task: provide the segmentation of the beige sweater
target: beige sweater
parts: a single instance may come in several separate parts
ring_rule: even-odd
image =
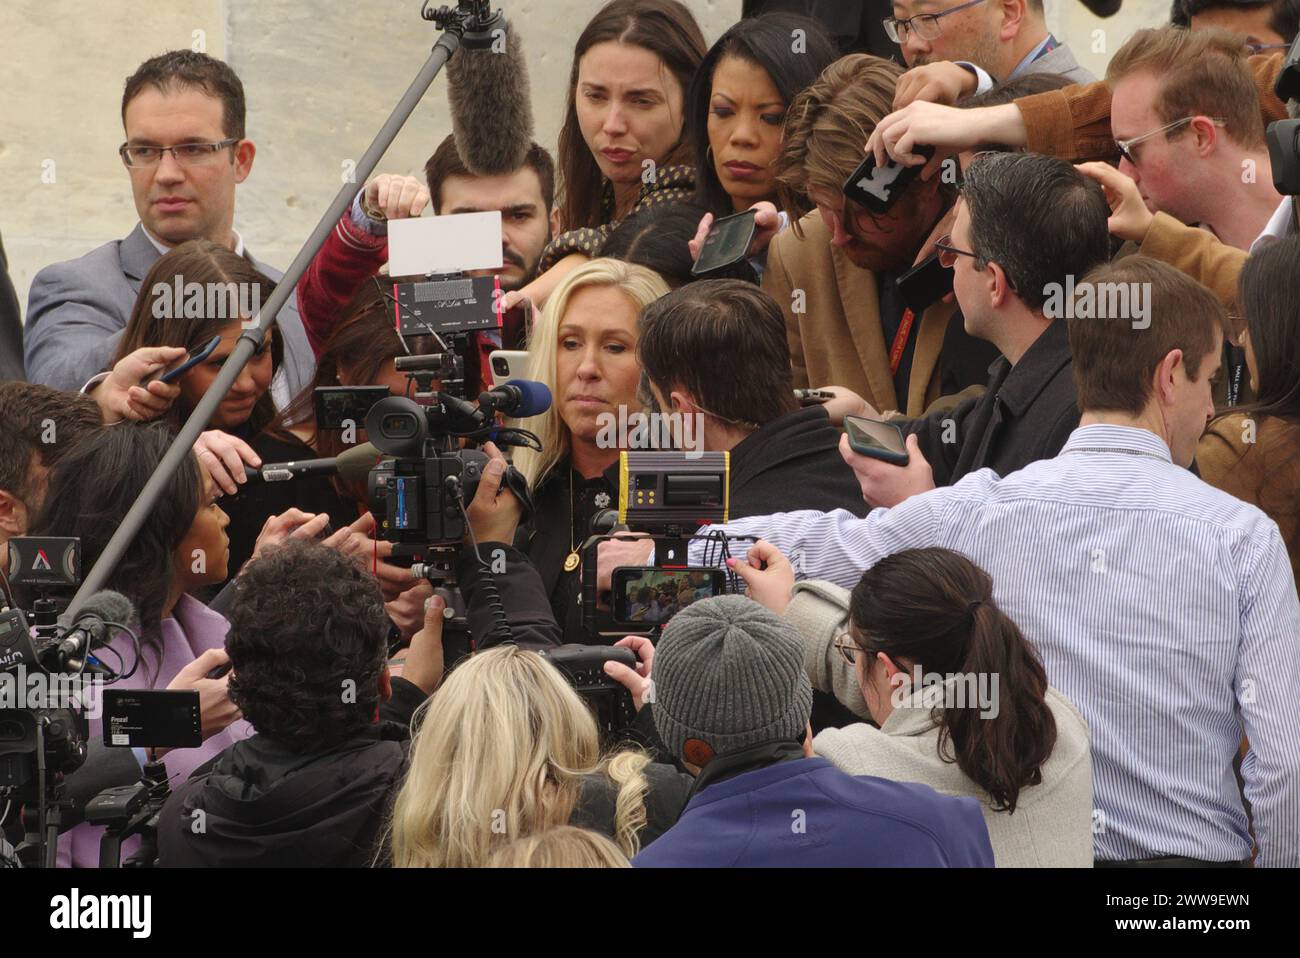
[[[813,741],[814,751],[847,773],[926,784],[942,794],[980,799],[997,867],[1091,867],[1093,863],[1091,762],[1088,728],[1073,704],[1052,688],[1046,697],[1057,726],[1057,742],[1042,770],[1043,783],[1021,790],[1015,813],[994,810],[986,793],[951,762],[943,762],[938,753],[938,728],[928,708],[902,707],[895,709],[880,729],[862,722],[842,729],[825,729]],[[799,582],[785,615],[805,637],[805,665],[814,688],[833,693],[839,701],[859,715],[869,717],[854,670],[833,646],[834,638],[847,630],[848,591],[827,582]]]

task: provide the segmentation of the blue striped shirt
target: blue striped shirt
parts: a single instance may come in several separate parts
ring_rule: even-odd
[[[1223,862],[1249,858],[1252,843],[1232,766],[1243,732],[1251,743],[1241,769],[1259,846],[1258,865],[1300,866],[1300,599],[1277,525],[1256,508],[1210,486],[1172,462],[1166,443],[1146,430],[1094,424],[1076,429],[1060,454],[1002,478],[987,469],[859,520],[843,509],[828,514],[808,511],[736,520],[721,528],[729,534],[763,537],[789,556],[800,578],[825,579],[851,589],[865,569],[887,555],[909,548],[941,546],[965,553],[993,576],[995,598],[1040,651],[1050,683],[1074,702],[1089,723],[1093,749],[1095,854],[1099,861],[1176,856]],[[704,555],[697,543],[690,556],[694,564]]]

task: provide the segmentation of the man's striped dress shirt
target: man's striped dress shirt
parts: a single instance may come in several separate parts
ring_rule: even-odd
[[[865,570],[884,556],[913,547],[942,546],[964,553],[991,574],[996,600],[1038,648],[1050,682],[1077,706],[1089,724],[1093,749],[1095,850],[1098,861],[1178,856],[1224,862],[1248,859],[1252,846],[1232,764],[1244,732],[1251,746],[1241,768],[1263,865],[1300,866],[1300,602],[1284,545],[1275,523],[1260,510],[1206,484],[1172,462],[1167,444],[1145,429],[1093,424],[1075,430],[1059,456],[1001,478],[989,469],[860,519],[847,512],[797,512],[739,520],[718,528],[730,534],[763,537],[791,558],[800,579],[825,579],[851,589]],[[698,564],[704,552],[696,542],[690,558]]]

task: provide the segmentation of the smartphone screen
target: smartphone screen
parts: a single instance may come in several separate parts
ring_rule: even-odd
[[[909,458],[905,441],[901,432],[897,426],[891,423],[857,417],[846,416],[844,420],[844,426],[851,448],[860,454],[877,458],[900,465],[905,465]]]
[[[612,608],[615,625],[644,627],[662,625],[684,607],[696,601],[723,593],[725,586],[723,573],[716,569],[691,568],[683,569],[666,569],[654,567],[625,567],[614,570],[612,584]]]
[[[846,197],[876,214],[884,214],[892,207],[924,168],[924,164],[905,166],[892,161],[882,166],[877,166],[873,155],[868,154],[844,184],[843,191]],[[930,157],[934,151],[932,147],[917,147],[914,152]]]
[[[692,275],[700,275],[730,266],[744,259],[754,236],[756,211],[750,210],[722,218],[715,221],[705,239],[698,258],[692,269]]]

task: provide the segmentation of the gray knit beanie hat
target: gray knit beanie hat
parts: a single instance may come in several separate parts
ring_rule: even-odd
[[[701,739],[713,748],[715,755],[724,755],[766,742],[801,739],[811,714],[812,690],[804,668],[803,641],[792,625],[749,598],[738,595],[721,595],[693,603],[673,616],[656,648],[653,666],[655,693],[653,716],[658,733],[675,758],[681,755],[688,739]]]

